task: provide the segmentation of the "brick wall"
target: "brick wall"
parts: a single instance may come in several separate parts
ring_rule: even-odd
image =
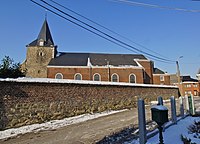
[[[142,64],[142,68],[143,66],[145,70],[144,73],[145,77],[144,82],[146,84],[153,84],[153,69],[154,65],[153,67],[153,62],[148,60],[137,60],[137,61],[141,66]]]
[[[164,99],[169,97],[173,95],[177,97],[178,95],[178,89],[174,87],[147,87],[143,85],[139,86],[123,85],[112,85],[108,83],[103,85],[95,84],[91,84],[88,82],[86,82],[90,84],[72,83],[64,83],[56,82],[52,83],[48,82],[34,82],[0,81],[0,129],[4,129],[13,127],[17,127],[30,124],[36,123],[40,123],[54,119],[61,119],[61,118],[73,116],[85,113],[99,112],[112,109],[112,110],[123,109],[127,108],[136,107],[136,102],[139,97],[144,98],[147,102],[153,99],[154,100],[159,96],[163,96]]]

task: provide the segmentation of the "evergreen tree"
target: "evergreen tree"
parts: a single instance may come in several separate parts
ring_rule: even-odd
[[[2,63],[0,65],[0,78],[13,78],[22,77],[25,75],[21,72],[20,67],[20,63],[14,63],[13,58],[12,60],[9,56],[5,56],[2,60]]]

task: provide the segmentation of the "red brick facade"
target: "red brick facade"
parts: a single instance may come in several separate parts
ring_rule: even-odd
[[[168,74],[153,74],[153,80],[154,84],[161,85],[170,85],[170,75]]]
[[[115,73],[118,77],[118,82],[130,82],[130,75],[134,75],[135,77],[135,83],[144,83],[144,72],[143,68],[136,67],[138,68],[132,67],[53,67],[48,66],[48,70],[47,75],[48,78],[55,78],[57,73],[59,73],[63,75],[63,79],[75,79],[75,75],[80,73],[82,80],[94,80],[94,76],[95,74],[99,74],[100,78],[100,81],[113,81],[113,76]]]
[[[184,95],[190,95],[199,96],[200,92],[199,89],[200,91],[199,87],[200,88],[199,82],[185,82],[181,83],[181,93]]]

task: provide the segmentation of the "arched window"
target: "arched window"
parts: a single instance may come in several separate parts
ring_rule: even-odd
[[[116,74],[112,74],[111,79],[112,82],[119,82],[119,76]]]
[[[97,73],[93,75],[93,80],[96,81],[101,81],[101,79],[100,74]]]
[[[132,83],[136,83],[136,76],[134,74],[130,74],[129,77],[129,82]]]
[[[76,73],[74,77],[75,80],[82,80],[82,75],[80,73]]]
[[[61,73],[57,73],[55,76],[55,79],[63,79],[63,75]]]

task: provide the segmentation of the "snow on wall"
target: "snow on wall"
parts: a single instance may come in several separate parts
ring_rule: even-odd
[[[178,88],[177,86],[167,85],[160,85],[144,84],[137,84],[121,82],[113,82],[99,81],[95,81],[79,80],[75,80],[63,79],[59,79],[43,78],[28,78],[22,77],[24,78],[11,79],[13,78],[1,79],[0,77],[0,81],[4,81],[21,82],[28,82],[32,83],[30,82],[43,83],[58,83],[79,84],[100,85],[106,85],[123,86],[131,86],[144,87],[148,87],[165,88]]]

